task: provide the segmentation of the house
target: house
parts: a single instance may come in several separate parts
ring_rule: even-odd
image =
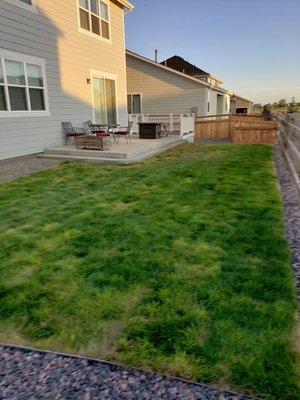
[[[253,104],[250,100],[246,99],[234,94],[231,98],[231,113],[236,114],[247,114],[251,113],[253,108]]]
[[[126,50],[127,70],[128,108],[129,114],[147,113],[154,114],[184,114],[193,113],[197,116],[203,116],[227,114],[230,112],[230,96],[233,93],[221,87],[221,81],[213,77],[204,71],[195,68],[190,64],[185,64],[185,68],[178,69],[174,67],[178,58],[173,58],[160,63],[130,51]],[[215,84],[207,79],[215,80]]]
[[[41,152],[46,147],[59,145],[63,143],[62,121],[72,121],[74,126],[82,126],[83,122],[89,120],[101,123],[114,123],[127,124],[127,100],[124,24],[124,14],[133,9],[133,5],[126,0],[1,0],[0,5],[0,159],[13,157]]]
[[[194,77],[198,79],[202,80],[216,87],[222,87],[223,81],[213,76],[209,73],[190,63],[181,57],[176,55],[160,63],[178,71]]]

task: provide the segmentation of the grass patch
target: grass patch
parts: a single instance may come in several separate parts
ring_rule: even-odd
[[[0,187],[0,226],[1,230],[0,281],[0,339],[34,346],[96,356],[138,367],[170,373],[197,380],[231,387],[271,399],[296,399],[298,395],[294,370],[295,357],[292,344],[294,329],[295,299],[288,247],[284,235],[281,201],[272,164],[272,148],[267,146],[201,146],[186,144],[137,165],[119,167],[69,163],[63,163],[56,169],[35,174]]]

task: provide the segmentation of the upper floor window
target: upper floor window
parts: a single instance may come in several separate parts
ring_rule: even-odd
[[[26,115],[26,113],[32,113],[33,114],[37,112],[44,114],[48,109],[48,101],[45,75],[43,63],[38,63],[36,58],[25,56],[26,60],[22,59],[21,54],[19,59],[13,55],[8,53],[7,55],[1,56],[1,48],[0,51],[0,117],[3,116]]]
[[[79,0],[79,9],[80,27],[83,29],[106,39],[110,39],[110,27],[109,8],[108,4],[103,1],[99,0]]]

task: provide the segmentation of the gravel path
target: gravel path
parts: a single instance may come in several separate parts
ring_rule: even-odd
[[[208,386],[191,383],[177,379],[169,379],[157,374],[148,374],[123,368],[115,365],[92,360],[44,352],[34,352],[8,346],[0,346],[0,399],[11,400],[59,400],[63,399],[70,400],[121,400],[125,399],[136,400],[157,400],[161,399],[172,400],[182,399],[187,400],[238,400],[249,399],[249,397],[230,393],[226,391],[216,389]]]
[[[292,266],[294,271],[296,282],[298,303],[300,307],[300,207],[296,189],[294,183],[294,181],[282,152],[278,145],[275,149],[275,163],[283,197],[284,207],[284,216],[286,228],[286,233],[289,244],[292,251]]]
[[[0,183],[3,183],[11,181],[25,175],[42,170],[52,168],[59,164],[59,161],[50,159],[45,159],[39,158],[35,155],[31,155],[29,156],[25,156],[13,158],[5,160],[0,160]]]

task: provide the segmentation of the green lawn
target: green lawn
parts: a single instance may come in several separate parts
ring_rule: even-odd
[[[37,347],[90,355],[120,362],[130,366],[170,373],[200,381],[225,386],[271,399],[298,399],[294,369],[293,335],[295,308],[295,294],[289,254],[282,221],[282,206],[272,162],[272,148],[267,146],[201,146],[186,144],[140,164],[127,166],[103,166],[88,164],[64,163],[54,170],[38,173],[0,187],[0,341],[21,343]]]

